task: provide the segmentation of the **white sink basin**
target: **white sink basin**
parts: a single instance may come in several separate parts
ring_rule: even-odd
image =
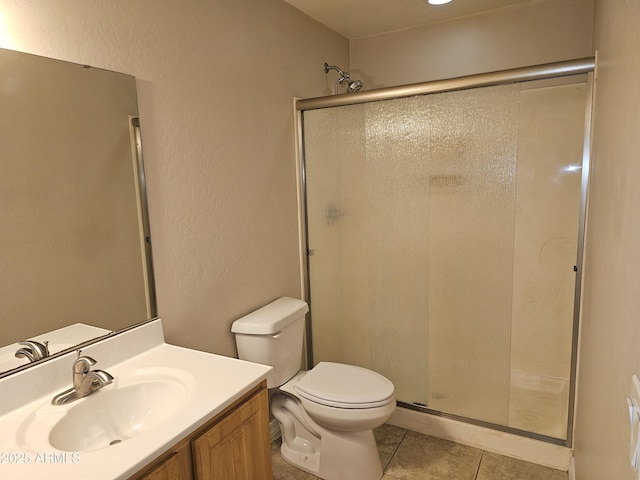
[[[148,381],[143,383],[114,390],[105,391],[87,401],[72,407],[64,417],[56,423],[49,435],[49,442],[55,449],[72,452],[83,452],[106,447],[128,439],[147,430],[170,416],[181,404],[185,397],[185,389],[177,383],[162,381]]]
[[[177,369],[160,368],[131,373],[123,378],[116,378],[113,383],[86,397],[62,406],[47,404],[39,408],[24,422],[19,435],[23,447],[33,451],[44,451],[53,449],[69,452],[88,452],[120,444],[163,423],[183,409],[195,387],[195,380],[188,372]]]

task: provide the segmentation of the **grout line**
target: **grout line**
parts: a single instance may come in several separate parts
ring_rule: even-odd
[[[476,473],[474,477],[474,480],[477,480],[480,469],[484,456],[485,451],[483,450],[482,449],[482,454],[480,460],[479,464],[478,462],[478,467]]]
[[[383,474],[385,473],[392,460],[400,446],[404,440],[409,430],[405,429],[403,430],[405,430],[400,440],[397,444],[385,466],[383,468]]]

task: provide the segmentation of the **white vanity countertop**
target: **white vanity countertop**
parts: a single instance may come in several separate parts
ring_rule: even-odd
[[[87,346],[82,355],[90,355],[99,362],[92,368],[105,370],[115,377],[114,383],[87,397],[59,407],[50,405],[51,398],[59,391],[59,382],[50,382],[56,389],[36,390],[41,394],[30,402],[0,415],[0,478],[23,479],[43,478],[54,479],[112,479],[128,478],[186,436],[215,416],[265,379],[271,367],[160,343],[124,361],[112,364],[108,358],[103,362],[100,356],[110,346],[97,344],[94,350]],[[137,378],[133,375],[173,370],[188,373],[189,393],[175,413],[165,420],[122,442],[96,450],[76,453],[57,450],[48,444],[28,441],[33,432],[26,434],[33,419],[40,412],[58,408],[68,409],[83,402],[90,402],[97,396],[111,388],[117,388],[118,378]],[[71,385],[71,368],[75,355],[71,354],[56,360],[63,363],[69,379],[62,391]],[[21,391],[28,382],[23,378],[21,383],[15,383]],[[0,385],[0,397],[7,394],[7,388]],[[24,373],[35,371],[37,366]],[[103,343],[114,341],[116,337]],[[153,325],[146,328],[159,328]],[[46,432],[42,439],[47,440]]]

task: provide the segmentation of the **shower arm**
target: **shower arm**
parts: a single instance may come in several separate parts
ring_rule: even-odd
[[[334,89],[334,95],[337,95],[339,92],[339,87],[343,86],[346,80],[348,84],[348,80],[349,76],[342,71],[339,67],[335,66],[331,66],[326,63],[324,65],[324,70],[326,75],[331,70],[335,70],[339,73],[340,77],[336,82]]]
[[[350,79],[350,77],[348,73],[346,73],[338,67],[336,66],[331,66],[326,63],[324,63],[324,70],[326,75],[330,70],[335,70],[339,73],[340,77],[338,81],[339,84],[342,85],[344,84],[345,80]]]
[[[330,65],[326,62],[324,65],[324,73],[329,73],[329,70],[334,70],[340,74],[340,78],[343,79],[349,76],[349,74],[345,75],[341,68],[334,65]]]

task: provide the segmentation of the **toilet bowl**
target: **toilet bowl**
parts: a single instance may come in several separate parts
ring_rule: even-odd
[[[379,480],[383,475],[373,431],[387,420],[396,407],[394,385],[380,374],[364,368],[337,363],[321,362],[309,371],[300,371],[301,366],[304,326],[304,317],[308,310],[307,304],[300,300],[284,297],[235,321],[232,327],[241,359],[267,364],[274,367],[267,379],[267,386],[274,391],[270,398],[270,411],[279,424],[282,435],[281,455],[283,459],[294,466],[326,480]]]
[[[340,431],[358,431],[376,428],[386,421],[395,408],[395,396],[393,384],[383,376],[364,368],[337,363],[321,362],[310,371],[300,373],[280,388],[281,390],[299,398],[307,414],[320,425]]]

